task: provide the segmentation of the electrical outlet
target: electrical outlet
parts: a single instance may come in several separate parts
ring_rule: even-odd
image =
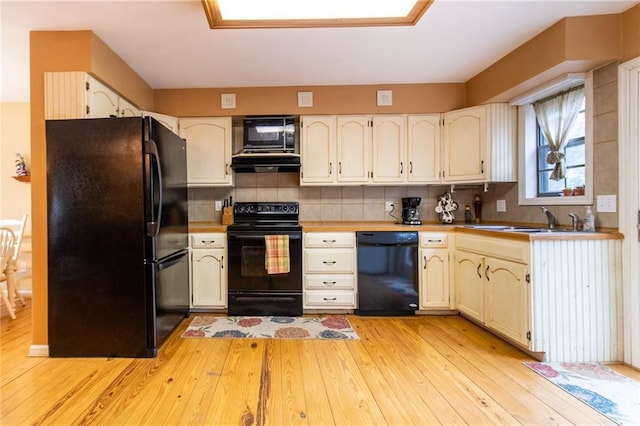
[[[222,209],[222,201],[218,200],[219,201],[215,201],[215,211],[221,211]]]
[[[607,212],[616,213],[616,195],[615,194],[611,195],[597,195],[597,212]]]
[[[506,212],[506,201],[504,200],[497,200],[496,203],[496,211],[499,212]]]
[[[27,271],[27,266],[26,262],[22,261],[19,266],[19,272],[23,273]]]
[[[387,212],[391,212],[393,209],[393,202],[391,201],[386,201],[385,204],[385,211]]]

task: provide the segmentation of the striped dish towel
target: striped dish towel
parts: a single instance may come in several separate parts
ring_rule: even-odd
[[[265,268],[268,274],[281,274],[290,272],[289,241],[289,235],[265,235]]]

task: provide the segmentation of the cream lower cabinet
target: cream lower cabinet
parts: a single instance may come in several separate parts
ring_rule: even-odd
[[[497,332],[520,346],[529,349],[531,336],[531,320],[529,258],[529,242],[504,239],[465,235],[458,234],[456,238],[456,250],[454,260],[454,272],[456,288],[456,298],[458,310],[469,318]]]
[[[356,266],[355,233],[351,232],[326,233],[321,232],[304,232],[303,261],[303,278],[304,308],[319,310],[352,309],[356,308]]]
[[[419,266],[419,299],[420,309],[429,310],[451,309],[450,284],[450,251],[448,247],[448,234],[442,233],[420,233]]]
[[[222,309],[227,306],[227,276],[226,233],[199,233],[191,235],[190,261],[191,271],[190,279],[191,297],[191,307],[196,309],[201,308]]]
[[[231,170],[232,133],[232,117],[204,117],[202,118],[183,118],[179,119],[180,136],[186,140],[187,152],[187,180],[188,186],[196,187],[203,186],[233,186],[233,174]]]

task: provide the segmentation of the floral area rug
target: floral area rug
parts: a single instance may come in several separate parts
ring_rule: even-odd
[[[327,317],[323,318],[313,317],[251,316],[232,317],[196,316],[182,335],[183,338],[276,338],[299,339],[359,339],[359,337],[347,319],[343,317]]]
[[[546,363],[530,362],[524,362],[526,366],[609,418],[616,423],[622,425],[640,425],[640,383],[620,374],[600,363],[562,363],[550,362]]]

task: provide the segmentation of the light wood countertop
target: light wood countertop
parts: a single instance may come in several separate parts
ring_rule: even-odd
[[[301,224],[304,232],[346,232],[369,231],[406,231],[429,232],[458,232],[520,240],[568,240],[579,239],[586,240],[623,239],[624,235],[614,230],[607,230],[591,233],[566,231],[558,230],[554,232],[514,232],[506,230],[478,229],[471,227],[467,227],[463,224],[444,225],[437,222],[424,223],[420,225],[405,225],[387,221],[303,221]],[[226,232],[228,226],[213,222],[190,222],[189,227],[189,233],[199,233]],[[510,223],[506,226],[513,226],[543,228],[541,225],[519,224]]]

